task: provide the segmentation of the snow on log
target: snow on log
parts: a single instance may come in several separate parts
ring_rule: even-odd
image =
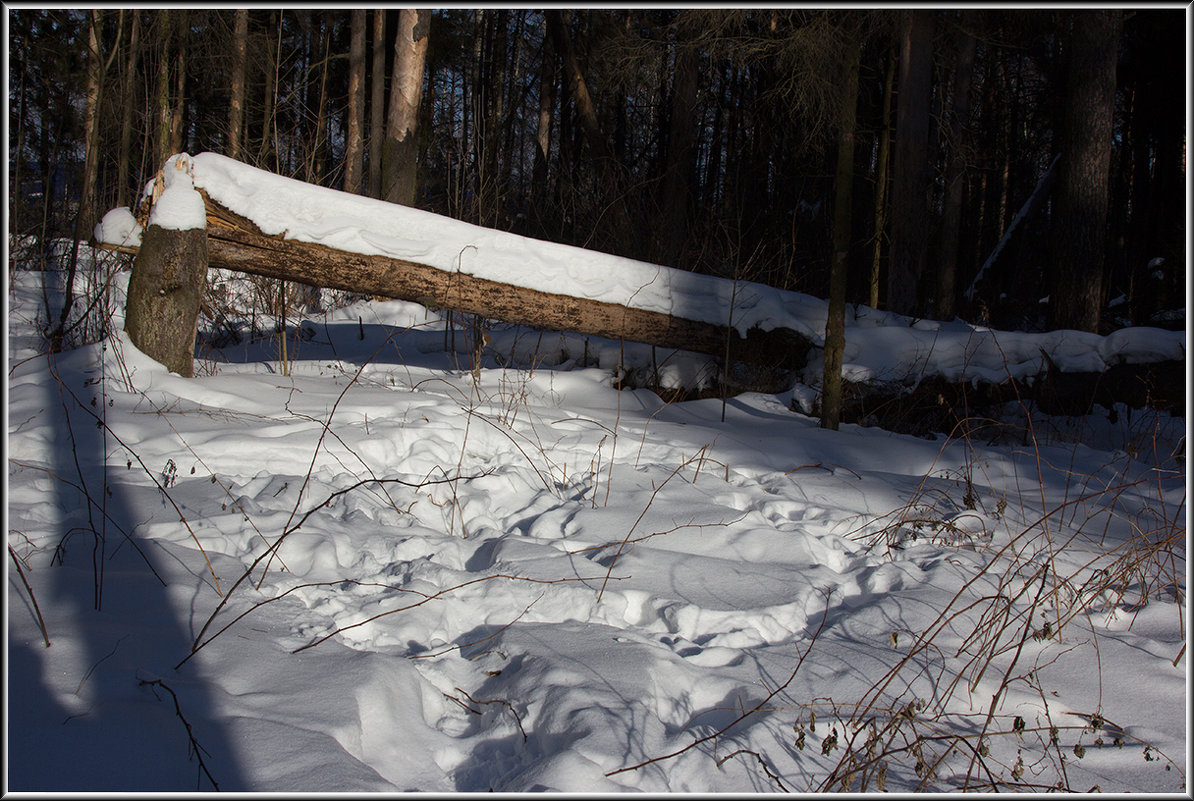
[[[814,340],[810,332],[763,324],[773,315],[758,316],[759,295],[734,282],[484,229],[439,216],[288,179],[207,152],[194,157],[174,156],[167,162],[196,166],[193,197],[201,199],[206,228],[208,265],[317,286],[400,299],[502,321],[690,351],[788,372],[803,367]],[[192,216],[196,207],[162,189],[161,174],[147,190],[135,220],[115,209],[96,227],[95,238],[99,246],[135,254],[143,249],[140,228],[158,225],[159,207],[167,203],[171,221],[183,206]],[[757,285],[767,301],[774,290]],[[736,316],[732,298],[743,298]]]
[[[729,353],[731,360],[794,368],[801,367],[812,343],[796,332],[784,329],[752,329],[743,337],[734,328],[572,295],[546,292],[487,279],[463,272],[452,272],[410,260],[340,250],[320,244],[266,235],[254,224],[203,193],[207,211],[210,265],[242,272],[314,285],[417,302],[428,307],[450,309],[501,321],[625,340],[719,356]]]

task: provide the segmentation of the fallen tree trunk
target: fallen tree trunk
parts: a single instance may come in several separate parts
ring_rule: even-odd
[[[449,309],[501,321],[691,351],[787,372],[804,366],[812,342],[791,329],[751,330],[745,338],[732,328],[612,303],[539,291],[391,257],[348,252],[317,244],[263,234],[253,222],[227,209],[200,190],[207,210],[207,241],[210,266],[317,286],[417,302],[433,309]],[[137,252],[137,248],[117,247],[126,252]]]

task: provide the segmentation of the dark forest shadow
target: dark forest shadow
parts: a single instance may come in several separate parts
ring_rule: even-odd
[[[63,480],[54,480],[55,504],[61,511],[60,535],[51,546],[56,548],[37,569],[39,605],[46,613],[52,647],[9,641],[9,789],[16,791],[193,791],[249,789],[206,685],[192,670],[175,672],[173,666],[191,644],[171,605],[164,582],[165,552],[155,542],[137,538],[138,523],[121,484],[105,472],[104,385],[100,371],[103,344],[47,357],[51,375],[45,413],[53,418],[52,471]],[[50,670],[70,670],[71,676],[50,674]],[[73,699],[64,687],[73,684]],[[118,447],[108,438],[108,451]]]

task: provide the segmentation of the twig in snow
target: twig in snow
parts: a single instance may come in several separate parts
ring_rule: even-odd
[[[249,578],[260,563],[267,557],[275,554],[287,537],[302,526],[310,516],[320,509],[328,505],[336,498],[370,483],[384,484],[393,483],[418,489],[430,484],[448,483],[465,478],[474,478],[478,476],[447,478],[440,480],[426,480],[417,483],[395,478],[391,479],[365,479],[343,489],[332,493],[320,503],[308,510],[297,522],[288,526],[273,544],[255,559],[221,599],[198,633],[192,646],[190,654],[176,665],[176,669],[184,663],[197,651],[229,627],[230,623],[206,641],[202,641],[203,635],[226,605],[228,601],[239,586]],[[234,619],[232,623],[244,616],[247,612]],[[479,475],[489,475],[488,471]]]
[[[459,687],[454,688],[461,693],[471,702],[478,705],[501,704],[505,706],[510,710],[514,717],[525,742],[529,739],[522,725],[520,717],[512,704],[508,701],[504,699],[500,699],[478,700],[474,698],[466,691]],[[469,710],[477,714],[481,714],[480,712],[465,705],[453,696],[448,696],[445,692],[444,696],[456,701]]]
[[[626,547],[631,541],[631,536],[650,508],[659,492],[667,485],[670,480],[683,471],[687,465],[698,458],[694,455],[677,466],[661,484],[655,488],[645,507],[620,543],[610,562],[605,579],[598,594],[597,601],[600,602],[606,585],[619,558]]]
[[[21,566],[20,562],[11,544],[7,546],[10,558],[15,566],[33,606],[46,648],[50,648],[51,644],[44,621],[34,594]]]
[[[414,659],[435,658],[446,654],[456,650],[461,650],[487,641],[497,636],[519,621],[524,616],[529,612],[530,608],[542,598],[542,593],[536,599],[526,606],[522,612],[512,620],[502,626],[492,633],[486,636],[468,643],[461,643],[434,653],[418,654],[413,655],[407,658]]]
[[[311,456],[311,460],[295,500],[295,504],[284,528],[284,532],[276,543],[265,552],[272,555],[263,569],[256,588],[260,588],[271,565],[281,539],[291,530],[290,525],[297,513],[314,471],[316,462],[339,406],[350,389],[355,386],[366,367],[370,365],[384,347],[389,344],[398,331],[394,331],[388,335],[369,358],[363,362],[341,392],[332,406]]]
[[[218,784],[208,769],[203,759],[205,751],[195,738],[191,725],[182,714],[178,698],[175,692],[159,679],[149,680],[142,679],[138,681],[140,686],[160,687],[171,695],[173,701],[176,714],[183,724],[186,730],[188,738],[188,760],[193,753],[197,759],[199,768],[211,783],[214,789],[219,790]]]
[[[766,775],[775,782],[782,792],[790,792],[788,788],[784,785],[779,776],[772,771],[767,763],[760,754],[755,751],[747,749],[739,749],[716,761],[716,764],[719,768],[728,760],[740,754],[746,754],[754,756],[761,766]]]

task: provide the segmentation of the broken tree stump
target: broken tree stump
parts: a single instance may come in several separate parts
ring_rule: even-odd
[[[172,371],[186,377],[193,377],[193,360],[198,318],[209,258],[207,232],[204,228],[179,230],[150,225],[144,232],[129,281],[125,328],[133,344],[140,350]]]

